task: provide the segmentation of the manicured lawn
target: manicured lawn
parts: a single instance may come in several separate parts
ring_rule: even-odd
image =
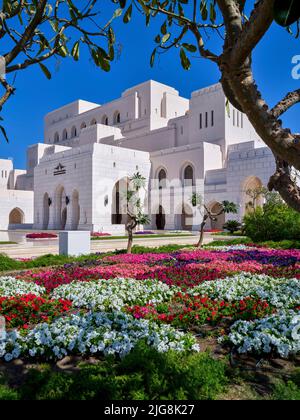
[[[135,235],[135,238],[162,238],[191,237],[195,236],[195,242],[197,237],[191,233],[173,234],[169,233],[171,234],[159,234],[139,235]],[[111,236],[93,237],[90,239],[94,240],[110,240],[127,239],[127,236],[123,236],[125,235],[121,236]]]
[[[153,250],[136,246],[134,254],[115,253],[96,255],[74,259],[48,256],[39,260],[18,262],[23,270],[14,276],[0,276],[0,313],[6,318],[7,336],[0,344],[0,399],[94,399],[98,398],[121,399],[242,399],[300,399],[300,383],[297,368],[300,361],[300,338],[297,332],[300,327],[300,249],[272,249],[264,246],[226,245],[219,246],[202,249],[167,247]],[[9,265],[10,260],[2,256],[2,263]],[[289,248],[291,243],[284,242],[285,248]],[[11,363],[16,359],[20,360],[18,365]],[[46,267],[37,270],[42,263]],[[61,368],[66,363],[70,368]]]

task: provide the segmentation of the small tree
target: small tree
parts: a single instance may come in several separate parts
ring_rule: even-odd
[[[203,218],[200,227],[200,235],[197,247],[200,248],[203,246],[204,234],[204,230],[208,220],[216,221],[219,216],[225,213],[227,214],[231,213],[235,214],[238,212],[236,203],[230,202],[226,200],[219,204],[221,206],[219,211],[215,213],[210,210],[205,204],[201,195],[196,193],[194,193],[191,198],[191,202],[193,206],[198,208],[199,212],[203,214]]]
[[[233,234],[241,228],[241,223],[239,221],[235,220],[228,220],[223,226],[223,228],[227,230],[232,234]]]
[[[149,223],[150,220],[148,216],[143,213],[143,209],[142,202],[140,197],[140,193],[141,189],[145,189],[146,182],[146,178],[142,176],[138,171],[130,179],[129,185],[126,194],[126,202],[127,216],[126,229],[128,236],[127,253],[131,255],[133,243],[133,233],[135,228],[139,225],[143,225]]]

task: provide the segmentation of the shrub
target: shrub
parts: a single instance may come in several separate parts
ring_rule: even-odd
[[[22,268],[22,263],[19,261],[13,259],[3,254],[0,254],[0,271],[4,271],[17,270],[21,268]]]
[[[31,370],[27,376],[25,384],[20,391],[21,399],[54,400],[93,400],[97,399],[118,400],[181,400],[188,399],[197,400],[216,399],[219,393],[223,391],[226,384],[225,367],[224,363],[213,359],[207,353],[192,355],[179,355],[174,352],[160,354],[141,342],[133,352],[121,360],[111,357],[92,365],[81,365],[80,369],[71,373],[61,372],[53,372],[49,366],[42,370]]]
[[[273,400],[300,400],[300,388],[292,381],[288,381],[287,383],[281,382],[279,382],[275,385],[274,390],[272,397]]]
[[[232,234],[239,230],[241,227],[241,223],[236,220],[229,220],[224,224],[223,228],[227,230]]]
[[[245,226],[245,234],[256,242],[274,240],[272,241],[289,240],[300,238],[300,214],[293,210],[283,203],[267,203],[262,207],[258,207],[251,213],[245,216],[244,220]]]

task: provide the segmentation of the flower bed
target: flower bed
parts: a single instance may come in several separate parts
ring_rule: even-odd
[[[81,283],[83,282],[76,282],[56,288],[52,295],[53,299],[67,299],[73,302],[74,307],[85,308],[100,311],[122,310],[126,305],[137,304],[142,305],[148,303],[160,303],[169,300],[176,293],[177,289],[169,287],[161,282],[153,281],[146,281],[142,282],[131,279],[126,279],[118,278],[111,280],[100,280],[97,282]]]
[[[54,239],[58,238],[58,235],[50,233],[34,233],[30,234],[27,234],[26,237],[28,239]]]
[[[192,291],[193,295],[201,295],[206,294],[215,299],[224,299],[230,302],[240,300],[246,297],[250,297],[263,299],[269,302],[273,306],[277,308],[294,308],[300,301],[300,280],[294,279],[277,278],[277,279],[264,275],[241,273],[232,277],[217,281],[205,283],[195,287]]]
[[[39,296],[45,293],[46,289],[36,284],[13,278],[15,277],[0,277],[0,297],[13,297],[17,295],[22,295],[33,294]]]
[[[6,327],[10,329],[13,328],[23,328],[28,329],[30,325],[39,323],[40,322],[50,322],[54,318],[70,310],[72,306],[72,302],[63,299],[55,300],[42,298],[35,295],[31,294],[27,295],[12,297],[0,297],[0,314],[6,319]]]
[[[228,339],[237,349],[238,353],[255,353],[259,354],[264,353],[278,353],[281,357],[286,358],[291,355],[294,355],[300,352],[300,312],[290,311],[288,312],[283,312],[260,320],[256,320],[252,322],[242,321],[236,322],[232,327]]]
[[[91,232],[91,236],[92,238],[103,237],[108,237],[112,235],[108,233],[98,232]]]
[[[0,341],[0,357],[7,361],[22,357],[34,357],[41,356],[47,359],[61,359],[67,355],[73,354],[90,355],[102,354],[107,355],[119,355],[123,358],[141,340],[146,340],[148,345],[160,352],[165,352],[171,349],[177,351],[199,351],[199,347],[192,335],[179,332],[167,325],[161,325],[145,320],[136,320],[132,316],[115,312],[111,314],[98,312],[82,315],[74,315],[56,320],[51,324],[42,323],[30,330],[23,332],[9,332],[5,341]]]
[[[150,253],[139,255],[118,255],[95,258],[53,269],[45,269],[38,272],[28,271],[17,278],[7,277],[0,278],[0,308],[6,318],[8,327],[17,329],[8,333],[8,339],[0,344],[2,355],[7,360],[21,356],[38,356],[60,358],[67,354],[126,354],[140,339],[148,339],[147,334],[154,338],[149,343],[162,351],[173,347],[177,350],[194,349],[196,341],[189,336],[181,336],[175,327],[185,330],[206,327],[213,328],[215,332],[227,336],[226,340],[240,351],[253,352],[276,352],[285,357],[298,351],[299,338],[291,332],[295,327],[295,319],[300,309],[300,250],[275,250],[232,246],[215,249],[182,250],[169,253]],[[26,331],[17,328],[28,327]]]
[[[132,307],[128,307],[127,311],[133,315],[137,319],[143,318],[170,323],[176,326],[185,328],[208,323],[215,324],[223,320],[233,321],[239,319],[255,319],[264,317],[273,312],[273,308],[269,306],[267,302],[255,299],[249,297],[239,301],[231,303],[212,299],[206,296],[194,296],[187,294],[178,293],[169,304],[154,305],[150,304],[143,306],[136,305]]]

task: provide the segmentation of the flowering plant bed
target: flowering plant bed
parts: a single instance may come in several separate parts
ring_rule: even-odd
[[[26,235],[26,239],[54,239],[58,238],[58,235],[50,233],[31,233],[33,234],[28,234]]]
[[[28,329],[29,325],[36,324],[40,322],[49,322],[58,316],[71,310],[72,302],[63,299],[55,300],[42,298],[35,295],[30,294],[26,295],[13,297],[0,297],[0,314],[6,319],[6,326],[8,329],[15,328],[23,328]]]
[[[166,351],[171,348],[177,351],[197,350],[197,338],[187,331],[203,331],[209,327],[227,343],[241,352],[248,352],[278,354],[285,357],[298,352],[299,336],[293,333],[300,306],[300,250],[279,250],[250,248],[243,245],[208,249],[181,250],[173,252],[104,256],[94,257],[53,269],[23,272],[18,278],[0,277],[0,310],[6,319],[9,330],[6,340],[0,341],[0,356],[7,360],[19,357],[30,357],[61,358],[66,355],[113,354],[122,356],[128,353],[140,339],[145,339],[159,351]]]

